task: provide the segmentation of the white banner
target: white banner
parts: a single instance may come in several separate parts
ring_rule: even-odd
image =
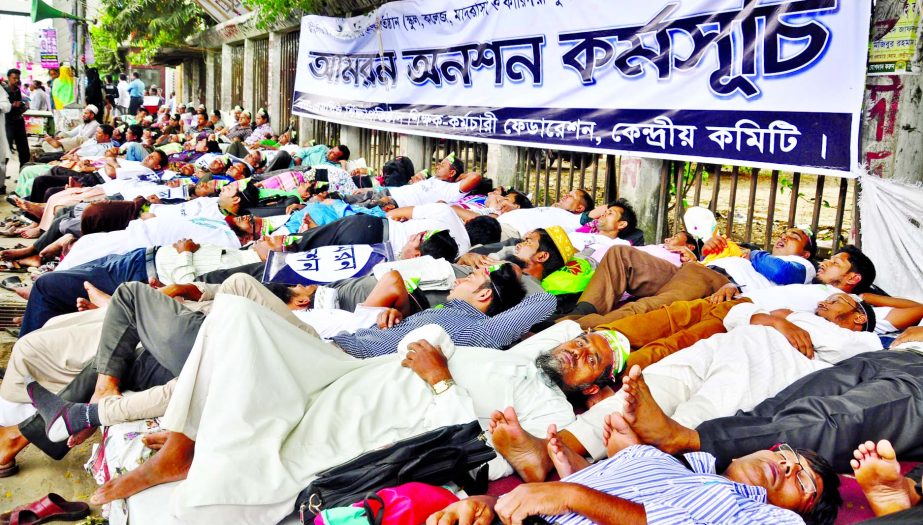
[[[844,174],[858,167],[858,131],[865,76],[871,0],[711,1],[559,0],[410,0],[388,3],[369,15],[345,19],[311,16],[303,18],[293,105],[297,114],[344,123],[419,134],[527,145],[793,169],[809,168],[816,173]]]

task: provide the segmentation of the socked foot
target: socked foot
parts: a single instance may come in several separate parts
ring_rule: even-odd
[[[522,428],[515,411],[512,407],[508,407],[502,412],[498,411],[494,412],[489,426],[494,447],[512,466],[522,479],[527,482],[543,482],[553,466],[547,452],[544,440],[531,435]]]
[[[626,399],[623,417],[639,440],[643,443],[654,446],[665,452],[673,454],[696,450],[698,446],[692,447],[692,441],[698,444],[698,436],[694,431],[679,424],[666,415],[653,398],[647,385],[642,376],[640,367],[636,364],[629,372],[628,376],[623,378],[623,389]]]
[[[105,293],[97,288],[89,282],[84,282],[84,287],[87,292],[90,302],[97,307],[106,307],[111,299],[111,295]]]
[[[548,431],[547,440],[547,452],[559,476],[563,478],[581,470],[589,465],[588,461],[568,447],[557,435],[557,429],[555,425],[550,425]]]
[[[890,442],[885,439],[876,444],[871,441],[861,444],[854,452],[855,459],[850,462],[857,481],[865,494],[874,513],[878,516],[894,513],[912,507],[912,496],[916,495],[912,487],[912,481],[901,475],[900,468],[895,452]]]
[[[90,499],[91,505],[102,505],[118,499],[125,499],[146,489],[160,484],[183,480],[187,475],[193,459],[194,449],[194,441],[182,434],[171,432],[162,449],[147,461],[131,471],[106,483],[96,491]]]

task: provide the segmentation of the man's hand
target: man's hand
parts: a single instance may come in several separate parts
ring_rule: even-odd
[[[417,375],[431,386],[435,385],[441,381],[451,379],[452,377],[447,365],[447,360],[445,356],[441,351],[439,347],[435,347],[426,340],[422,340],[408,344],[408,352],[401,364],[404,367],[412,369]]]
[[[388,211],[386,215],[388,219],[400,222],[404,222],[410,219],[405,212],[404,214],[404,208],[398,208]]]
[[[728,301],[733,300],[739,292],[739,290],[736,285],[730,283],[725,285],[713,294],[708,297],[710,304],[716,304]]]
[[[381,329],[391,328],[403,320],[403,316],[400,311],[392,308],[388,308],[379,314],[377,320],[377,326]]]
[[[670,248],[667,250],[680,256],[681,263],[693,262],[698,260],[694,252],[688,248],[684,246],[680,247]]]
[[[592,219],[597,219],[601,217],[608,210],[608,206],[604,204],[596,207],[589,212],[588,216]]]
[[[710,254],[719,253],[725,250],[728,246],[728,242],[726,238],[720,235],[716,235],[707,240],[704,244],[702,250],[702,254]]]
[[[468,266],[475,268],[497,264],[501,262],[485,255],[470,252],[463,255],[457,260],[457,264]]]
[[[178,178],[174,178],[165,182],[164,185],[168,187],[174,188],[178,187],[182,184],[182,180]]]
[[[286,209],[284,214],[289,215],[298,210],[302,210],[305,206],[304,204],[300,204],[296,203],[289,205]]]
[[[118,156],[119,152],[119,148],[117,148],[113,147],[106,150],[104,156],[108,158],[114,158]]]
[[[893,341],[890,348],[894,348],[899,345],[905,343],[923,341],[923,326],[909,327]]]
[[[173,248],[174,247],[178,253],[188,252],[193,253],[197,251],[200,247],[200,246],[190,239],[183,239],[173,244]]]
[[[147,197],[146,200],[152,204],[160,204],[161,200],[159,196],[157,195],[152,194]]]
[[[579,497],[579,486],[571,483],[557,482],[546,482],[544,483],[530,483],[518,486],[514,490],[500,498],[495,507],[496,514],[505,525],[520,525],[527,517],[541,514],[552,515],[561,515],[570,512],[568,503]]]
[[[756,325],[770,326],[781,333],[795,349],[810,359],[814,359],[814,347],[809,333],[786,319],[767,314],[756,314],[751,317],[751,324]]]
[[[160,291],[169,297],[176,299],[185,299],[193,301],[197,301],[202,297],[202,292],[195,286],[191,284],[173,284],[161,288]]]
[[[496,498],[489,496],[472,496],[454,503],[444,509],[433,514],[427,519],[426,525],[489,525],[495,516],[493,507],[496,502]]]

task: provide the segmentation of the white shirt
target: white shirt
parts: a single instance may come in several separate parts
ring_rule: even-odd
[[[199,244],[211,244],[231,249],[240,249],[240,241],[227,225],[226,221],[199,217],[190,219],[174,217],[156,217],[151,219],[130,221],[127,227],[123,230],[85,235],[78,239],[56,270],[66,270],[81,264],[114,254],[122,254],[137,248],[160,246],[168,246],[180,240],[188,238]]]
[[[822,284],[794,284],[754,290],[741,294],[742,297],[749,298],[755,305],[768,312],[779,309],[787,309],[795,311],[814,313],[818,303],[835,294],[845,293],[832,285]],[[893,309],[889,307],[873,307],[876,320],[875,334],[885,334],[897,331],[895,327],[886,319]]]
[[[49,96],[43,89],[37,89],[31,92],[31,99],[30,108],[37,111],[48,111],[51,109]]]
[[[537,228],[547,228],[553,226],[561,226],[565,231],[572,232],[580,227],[580,215],[557,207],[537,207],[539,208],[521,209],[514,210],[501,214],[497,220],[503,225],[507,225],[517,230],[522,238],[529,232]]]
[[[470,250],[470,240],[462,222],[448,204],[433,203],[413,207],[412,220],[401,222],[388,219],[389,239],[395,255],[399,254],[411,236],[424,231],[433,230],[448,230],[451,235],[458,245],[458,253],[462,254]]]
[[[188,252],[178,253],[172,245],[163,246],[158,249],[155,256],[155,264],[158,278],[164,285],[175,284],[184,284],[193,282],[196,277],[215,270],[232,268],[261,261],[259,255],[251,250],[229,249],[219,246],[203,244],[194,252]]]
[[[117,85],[118,95],[116,102],[117,105],[127,107],[130,103],[130,96],[128,92],[128,82],[125,80],[120,80]]]
[[[777,285],[756,270],[753,265],[748,259],[741,257],[724,257],[710,262],[707,266],[716,266],[722,268],[740,288],[744,292],[772,287]],[[810,283],[817,273],[811,264],[800,256],[777,256],[780,259],[801,264],[805,267],[805,283]]]
[[[224,215],[221,211],[218,203],[219,197],[200,197],[183,203],[175,204],[152,204],[149,212],[158,217],[178,217],[191,218],[200,217],[224,221]]]
[[[103,156],[107,150],[113,147],[112,142],[99,143],[94,139],[90,139],[85,142],[77,149],[76,154],[82,158]]]
[[[460,183],[450,183],[435,178],[431,178],[417,183],[398,187],[388,188],[390,194],[399,207],[410,206],[415,206],[442,201],[451,204],[456,202],[467,194],[460,191]]]
[[[70,130],[61,133],[59,137],[70,138],[78,136],[84,136],[87,140],[93,139],[97,130],[98,130],[99,124],[96,120],[94,120],[82,124]]]

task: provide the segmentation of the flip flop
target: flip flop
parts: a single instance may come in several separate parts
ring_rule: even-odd
[[[0,525],[37,525],[52,521],[76,521],[87,517],[90,513],[89,505],[82,502],[71,502],[54,493],[50,493],[46,496],[31,504],[17,507],[8,513],[0,515]]]
[[[14,459],[11,462],[5,465],[0,465],[0,478],[4,478],[13,476],[19,472],[19,467]]]
[[[15,261],[0,261],[0,272],[15,273],[27,273],[28,269],[21,266]]]
[[[7,278],[0,281],[0,287],[15,292],[16,289],[22,288],[28,286],[28,284],[24,282],[17,276],[12,276]]]

